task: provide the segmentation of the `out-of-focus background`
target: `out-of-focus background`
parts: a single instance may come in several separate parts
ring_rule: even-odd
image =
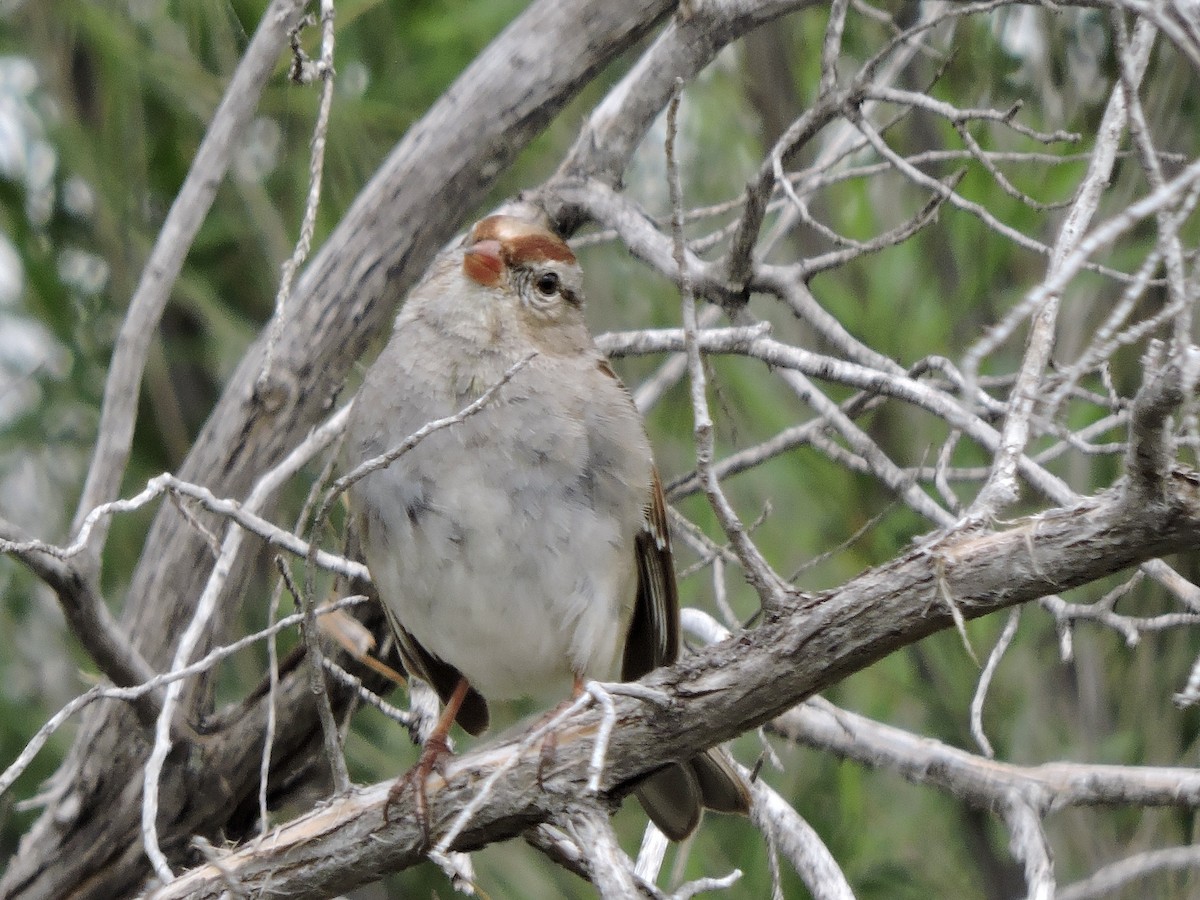
[[[90,456],[112,344],[141,268],[227,83],[265,6],[261,0],[55,0],[0,3],[0,514],[35,535],[64,542]],[[281,265],[295,241],[306,193],[317,88],[287,82],[283,57],[183,269],[150,353],[124,496],[179,465],[234,366],[270,317]],[[1047,204],[1071,200],[1116,75],[1112,20],[1103,9],[1002,6],[958,22],[951,46],[939,43],[910,66],[899,83],[961,107],[1020,108],[1014,119],[1033,130],[1080,132],[1081,142],[1043,144],[992,123],[967,127],[988,150],[1043,155],[998,165],[1014,192],[969,157],[927,164],[939,178],[964,169],[959,193],[1038,241],[1053,241],[1061,211],[1030,208],[1018,191]],[[1067,664],[1051,616],[1030,610],[986,700],[985,725],[999,759],[1030,764],[1053,760],[1176,765],[1195,763],[1198,715],[1172,706],[1200,647],[1194,628],[1147,633],[1133,646],[1116,629],[1079,626]],[[828,844],[860,898],[1009,898],[1024,890],[1003,829],[989,816],[941,792],[769,736],[782,768],[767,760],[761,775],[791,801]],[[336,85],[316,241],[327,235],[395,142],[524,5],[517,2],[345,0],[337,4]],[[996,234],[975,216],[946,206],[935,225],[908,240],[813,277],[810,289],[859,341],[907,366],[932,355],[957,360],[1042,277],[1047,260]],[[805,591],[827,588],[892,557],[933,526],[835,453],[809,444],[727,481],[728,490],[770,562]],[[820,4],[770,24],[730,47],[684,92],[678,141],[687,206],[735,201],[772,144],[816,96],[828,8]],[[47,718],[94,681],[95,668],[69,636],[54,595],[19,565],[0,557],[0,765],[10,762]],[[955,633],[942,633],[897,652],[826,693],[830,700],[880,720],[974,751],[967,713],[980,671]],[[1061,884],[1139,848],[1190,843],[1196,824],[1192,811],[1133,809],[1065,811],[1047,820]],[[674,324],[679,317],[678,292],[614,241],[584,235],[589,314],[596,332]],[[754,360],[714,357],[709,363],[719,456],[757,444],[810,414]],[[862,171],[808,198],[815,216],[847,238],[867,240],[911,216],[922,200],[901,178]],[[744,871],[730,897],[770,896],[768,850],[749,823],[709,817],[692,845],[671,852],[681,878]],[[1141,97],[1158,147],[1193,160],[1200,137],[1196,71],[1164,42],[1151,61]],[[628,58],[606,69],[520,156],[479,212],[552,174],[586,116],[627,67]],[[477,854],[478,883],[492,897],[584,896],[585,884],[514,841]],[[945,422],[888,403],[863,418],[864,429],[903,467],[933,466],[947,433]],[[371,710],[358,713],[346,745],[353,778],[368,783],[398,775],[416,758],[405,731]],[[38,812],[28,804],[71,746],[70,726],[59,731],[0,804],[0,859],[7,858]],[[686,474],[695,463],[686,383],[680,382],[648,414],[664,482]],[[1095,274],[1062,307],[1057,351],[1068,358],[1086,343],[1122,286]],[[117,613],[153,509],[117,517],[104,556],[102,590]],[[625,175],[625,192],[657,216],[668,212],[661,120]],[[945,119],[915,113],[899,117],[886,139],[903,156],[964,146]],[[1045,464],[1083,494],[1109,486],[1120,472],[1120,452],[1058,453]],[[853,4],[839,64],[850,72],[890,36],[890,25]],[[355,896],[450,896],[444,875],[426,865]],[[266,652],[254,647],[223,665],[220,694],[231,702],[262,676]],[[684,604],[713,609],[711,572],[685,575],[697,556],[677,540]],[[1143,188],[1137,164],[1121,158],[1100,211],[1111,216]],[[821,344],[776,302],[755,298],[750,306],[789,342]],[[1122,397],[1137,389],[1139,343],[1114,355],[1105,378]],[[781,261],[834,244],[816,228],[796,228],[771,251]],[[1195,897],[1196,879],[1169,873],[1125,896]],[[1019,335],[986,361],[999,395],[1025,348]],[[269,588],[264,578],[246,586],[245,631],[263,626]],[[724,578],[735,613],[750,621],[758,599],[732,570]],[[1108,264],[1135,269],[1154,235],[1130,234]],[[635,853],[643,814],[630,802],[616,818],[625,850]],[[1145,580],[1133,588],[1142,615],[1173,608],[1161,589]],[[971,644],[985,655],[1004,623],[996,616],[969,625]],[[619,360],[622,377],[634,388],[662,362],[654,357]],[[714,536],[719,534],[702,496],[690,496],[678,508]],[[985,465],[988,456],[964,441],[952,456],[956,468]],[[744,764],[759,759],[763,739],[751,733],[733,745]],[[1094,601],[1123,580],[1103,580],[1071,597]],[[798,878],[784,865],[784,896],[806,896]],[[920,4],[882,3],[901,22]],[[1174,560],[1184,576],[1200,577],[1193,558]],[[1117,430],[1094,438],[1097,445],[1124,440]],[[860,149],[850,163],[867,166],[874,158]],[[313,54],[318,29],[304,37]]]

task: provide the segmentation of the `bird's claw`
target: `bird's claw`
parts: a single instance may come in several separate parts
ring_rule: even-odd
[[[390,810],[394,805],[398,805],[405,792],[411,787],[414,792],[415,813],[422,832],[424,846],[431,846],[431,837],[428,802],[426,785],[428,777],[435,771],[445,777],[444,762],[446,758],[452,755],[447,739],[440,735],[432,735],[427,741],[417,762],[410,770],[396,780],[390,788],[384,805],[383,816],[385,826],[390,824]]]

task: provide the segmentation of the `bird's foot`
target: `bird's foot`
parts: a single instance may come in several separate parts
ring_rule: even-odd
[[[428,847],[431,843],[430,825],[427,792],[427,779],[435,771],[444,777],[444,763],[447,758],[453,755],[445,735],[434,734],[429,737],[416,764],[392,784],[386,799],[383,812],[385,825],[390,824],[390,810],[394,805],[398,805],[405,793],[411,788],[414,792],[415,813],[422,832],[424,845]]]

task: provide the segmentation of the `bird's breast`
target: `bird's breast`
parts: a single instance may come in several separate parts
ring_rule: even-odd
[[[625,396],[604,397],[605,381],[579,390],[560,390],[570,373],[534,370],[537,358],[526,367],[535,378],[514,377],[487,406],[462,422],[432,434],[389,467],[366,478],[357,489],[357,505],[368,513],[364,551],[378,590],[405,628],[428,650],[458,668],[486,698],[565,696],[575,676],[608,680],[617,678],[636,587],[634,546],[650,481],[650,458],[642,427]],[[436,418],[449,405],[461,406],[457,383],[420,384],[418,378],[405,387],[411,402],[402,430],[418,428],[410,407],[428,406],[414,417]],[[387,437],[397,443],[406,436],[395,432]]]

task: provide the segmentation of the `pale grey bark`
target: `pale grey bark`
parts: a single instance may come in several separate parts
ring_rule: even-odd
[[[607,751],[600,791],[623,792],[637,775],[774,719],[803,700],[898,648],[954,624],[944,591],[968,620],[1087,582],[1146,559],[1196,546],[1200,539],[1200,481],[1188,473],[1164,474],[1166,504],[1151,522],[1120,488],[1067,508],[1052,510],[997,533],[968,532],[930,538],[904,556],[821,596],[796,597],[790,609],[757,628],[712,646],[646,678],[644,684],[671,697],[669,709],[618,694],[614,699],[618,721]],[[223,866],[251,889],[267,885],[291,897],[328,897],[390,871],[424,860],[423,837],[407,794],[384,813],[390,782],[352,793],[223,858]],[[520,737],[453,759],[429,790],[431,828],[435,834],[446,827],[497,767],[508,767],[452,848],[463,851],[519,835],[531,825],[567,815],[571,799],[586,791],[593,739],[601,713],[593,707],[573,715],[558,728],[553,765],[547,766],[540,745],[521,747]],[[1050,766],[1028,771],[1002,767],[923,740],[906,749],[902,731],[890,739],[872,730],[859,742],[833,718],[830,738],[866,753],[872,739],[881,741],[874,753],[915,777],[944,779],[953,792],[989,809],[1008,798],[1042,814],[1064,802],[1200,805],[1200,776],[1188,769],[1139,770],[1113,766]],[[225,888],[222,874],[212,867],[200,867],[172,883],[156,900],[217,898]]]
[[[277,345],[272,375],[286,386],[286,402],[265,409],[253,392],[262,364],[261,340],[238,367],[178,475],[226,497],[243,496],[260,473],[295,444],[329,409],[349,368],[390,319],[401,296],[517,153],[603,65],[645,34],[671,7],[663,0],[627,0],[599,5],[579,0],[534,2],[469,68],[394,150],[298,281]],[[139,835],[141,766],[148,749],[145,732],[128,706],[107,703],[86,713],[72,751],[56,776],[51,803],[24,840],[0,883],[0,896],[28,898],[108,897],[132,890],[146,873]],[[151,666],[165,665],[209,573],[205,540],[174,510],[167,506],[156,518],[125,601],[122,622],[133,644]],[[167,852],[178,855],[188,836],[222,827],[232,807],[255,789],[254,747],[261,746],[261,708],[252,703],[204,745],[176,749],[194,763],[169,766],[162,785],[160,834]],[[285,680],[282,692],[300,702],[276,739],[280,758],[307,751],[313,723],[304,689]],[[244,553],[235,565],[201,653],[224,638],[230,617],[243,598],[236,588],[248,562]],[[200,677],[185,696],[182,706],[193,720],[210,706],[208,677]],[[107,477],[124,467],[108,459],[96,469]],[[154,317],[139,319],[139,328],[151,330]]]
[[[794,724],[796,704],[898,648],[966,620],[1040,598],[1062,623],[1071,621],[1057,593],[1138,564],[1187,604],[1200,592],[1158,558],[1200,546],[1200,479],[1175,467],[1177,434],[1167,420],[1194,397],[1200,357],[1178,325],[1174,343],[1147,358],[1145,385],[1131,413],[1125,481],[1100,495],[1080,499],[1065,481],[1024,453],[1030,433],[1043,428],[1030,399],[1048,388],[1044,360],[1031,357],[1018,418],[997,427],[1014,400],[986,393],[946,360],[926,360],[911,373],[855,339],[808,291],[811,276],[900,241],[931,225],[941,204],[972,213],[1015,244],[1049,256],[1052,245],[1076,247],[1014,313],[1014,329],[1049,295],[1086,268],[1112,274],[1090,255],[1136,224],[1157,221],[1166,259],[1179,257],[1177,194],[1196,191],[1200,163],[1151,180],[1154,190],[1087,234],[1061,234],[1057,244],[1021,233],[892,151],[868,111],[876,101],[924,108],[956,120],[1008,121],[993,110],[960,111],[889,87],[883,54],[846,81],[835,71],[848,3],[837,2],[825,37],[820,96],[764,159],[741,198],[727,255],[713,260],[697,244],[675,248],[671,232],[617,190],[632,155],[681,79],[690,80],[725,46],[749,30],[810,1],[684,3],[590,118],[556,175],[521,200],[568,231],[589,218],[614,230],[636,257],[732,314],[733,328],[642,331],[608,336],[601,345],[613,354],[681,352],[694,341],[693,374],[701,353],[739,353],[775,370],[817,415],[743,458],[747,466],[803,439],[880,482],[939,529],[900,557],[820,596],[777,595],[763,624],[649,676],[643,698],[614,695],[617,726],[605,754],[597,806],[581,814],[574,798],[586,793],[599,710],[575,712],[563,723],[549,764],[538,742],[507,741],[454,760],[429,786],[431,831],[443,834],[469,801],[479,807],[452,847],[462,851],[523,833],[549,848],[547,824],[574,822],[601,844],[610,837],[594,814],[649,770],[765,723]],[[646,35],[674,9],[668,2],[539,0],[509,27],[398,145],[301,277],[273,336],[270,397],[259,391],[266,336],[244,358],[178,476],[208,503],[204,521],[217,534],[234,518],[268,532],[233,506],[331,410],[351,365],[389,321],[399,299],[524,145],[610,60]],[[147,692],[141,714],[112,701],[92,705],[57,776],[45,810],[0,881],[0,898],[116,897],[137,890],[148,871],[138,825],[155,695]],[[1020,769],[850,719],[813,721],[795,732],[816,746],[895,771],[1002,815],[1032,895],[1051,892],[1055,874],[1041,822],[1048,811],[1066,803],[1200,806],[1195,772],[1092,766]],[[300,897],[326,897],[427,858],[423,835],[406,795],[384,812],[389,784],[353,791],[228,854],[207,848],[209,862],[168,885],[157,897],[217,897],[232,889]],[[175,749],[160,740],[158,843],[173,864],[183,859],[194,835],[243,839],[251,831],[267,700],[258,692],[207,722],[204,737],[188,733],[211,713],[211,674],[205,671],[180,693]],[[118,684],[145,679],[148,667],[166,667],[210,577],[211,557],[204,536],[170,506],[155,521],[124,604],[120,628],[99,618],[102,641],[80,639]],[[987,452],[1002,469],[1002,495],[1019,479],[1058,507],[992,532],[985,517],[961,522],[939,460],[939,497],[926,491],[853,420],[873,403],[898,401],[925,412]],[[789,229],[759,234],[772,203],[821,230],[804,200],[806,186],[833,183],[829,166],[853,147],[874,147],[879,159],[930,195],[918,214],[869,242],[834,239],[836,250],[794,262],[768,261],[764,250]],[[272,767],[280,794],[320,778],[320,739],[307,679],[295,656],[283,664],[276,701],[281,711]],[[123,471],[133,409],[112,403],[80,512],[112,495]],[[749,291],[773,297],[823,337],[831,352],[817,352],[770,337],[744,313]],[[612,851],[605,862],[559,834],[552,852],[615,896],[649,894]],[[231,564],[196,653],[226,642],[250,563],[243,552]],[[52,556],[27,556],[65,599],[103,610],[89,572]],[[170,273],[150,266],[145,277],[160,292],[131,307],[134,345],[148,341]],[[1175,14],[1130,1],[1189,55],[1188,31]],[[836,122],[840,137],[819,150],[813,170],[787,174],[782,167]],[[140,377],[137,351],[113,367],[108,393],[132,392]],[[939,22],[922,20],[893,44],[910,58]],[[1117,321],[1096,339],[1089,357],[1103,360],[1124,327]],[[839,406],[814,381],[851,386],[861,393]],[[837,868],[830,856],[813,851],[807,874]],[[984,9],[988,4],[951,4],[944,21]],[[189,237],[164,234],[173,258],[182,258]],[[1059,384],[1058,400],[1092,367],[1082,365]],[[1126,278],[1134,305],[1151,274]],[[723,548],[692,535],[704,551],[736,563]],[[728,460],[712,460],[711,478],[734,470]],[[345,710],[352,690],[338,687],[334,705]],[[479,783],[498,772],[495,787],[480,799]],[[1147,621],[1116,624],[1136,635]],[[1142,132],[1142,158],[1155,156]],[[849,892],[843,877],[829,896]]]

